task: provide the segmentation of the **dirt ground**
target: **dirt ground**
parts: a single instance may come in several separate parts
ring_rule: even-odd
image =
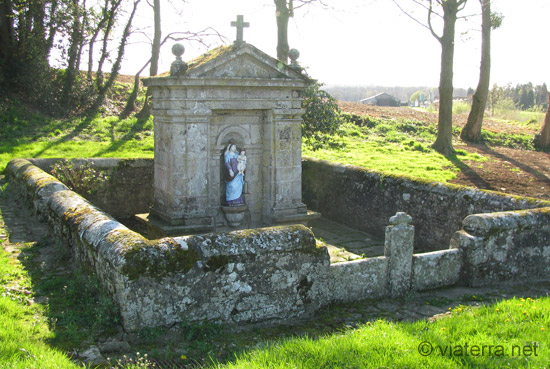
[[[482,162],[473,162],[465,161],[457,163],[461,170],[456,179],[449,182],[457,184],[502,192],[512,194],[533,197],[543,199],[550,199],[550,154],[541,152],[521,150],[460,142],[460,144],[455,144],[455,148],[478,153],[489,160]],[[414,119],[437,124],[437,114],[418,111],[407,107],[387,108],[340,101],[338,106],[345,112],[387,119],[391,118]],[[484,121],[484,129],[497,132],[524,133],[533,135],[537,132],[530,128],[502,123],[489,118]],[[468,114],[460,114],[453,117],[453,125],[459,127],[465,126]]]

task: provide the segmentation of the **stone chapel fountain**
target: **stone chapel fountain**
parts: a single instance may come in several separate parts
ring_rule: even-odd
[[[237,40],[234,44],[217,48],[186,64],[181,58],[185,48],[178,44],[171,48],[177,60],[172,64],[170,75],[153,77],[144,80],[144,84],[152,90],[152,111],[155,127],[154,180],[154,202],[149,214],[140,215],[156,233],[166,235],[186,234],[306,222],[320,215],[307,210],[302,202],[301,125],[303,112],[301,93],[312,81],[296,63],[297,51],[291,52],[292,64],[286,65],[242,40],[242,27],[247,26],[239,15],[237,23]],[[233,191],[241,198],[233,199],[226,197]]]

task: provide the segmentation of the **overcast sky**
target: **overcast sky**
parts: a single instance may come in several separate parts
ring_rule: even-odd
[[[301,52],[299,61],[312,77],[326,84],[402,86],[437,86],[439,81],[441,47],[429,31],[402,13],[391,0],[324,0],[332,9],[324,9],[313,6],[297,9],[289,25],[289,44]],[[502,27],[492,33],[492,82],[500,85],[532,82],[536,84],[550,83],[550,50],[547,39],[550,14],[550,0],[493,0],[493,9],[505,15]],[[189,0],[179,15],[167,2],[163,0],[163,32],[182,30],[197,30],[212,26],[227,38],[225,43],[231,43],[235,38],[235,29],[229,25],[240,13],[251,26],[244,30],[245,41],[276,57],[276,37],[275,8],[272,0]],[[480,51],[480,16],[473,16],[468,21],[460,20],[457,24],[454,87],[476,87],[479,75]],[[134,74],[148,57],[146,50],[149,46],[134,39],[129,48],[122,72],[126,74]],[[187,51],[182,58],[188,61],[206,51],[204,47],[184,42]],[[170,43],[161,52],[161,71],[168,70],[173,58]],[[479,0],[469,0],[463,15],[480,14]],[[152,13],[144,3],[141,14],[136,23],[145,25],[150,22]],[[426,13],[417,8],[415,15],[425,21]],[[411,0],[398,0],[403,4],[413,5]],[[221,42],[211,42],[213,48]]]

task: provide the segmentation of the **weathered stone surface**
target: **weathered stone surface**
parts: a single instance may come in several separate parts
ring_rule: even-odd
[[[415,229],[415,251],[420,252],[433,251],[448,248],[449,242],[455,232],[461,229],[463,219],[471,214],[476,214],[550,207],[550,202],[536,199],[513,196],[500,193],[453,185],[411,179],[406,177],[373,172],[363,168],[308,158],[302,162],[303,199],[309,208],[322,213],[324,217],[382,237],[389,218],[397,212],[405,212],[412,216]]]
[[[462,269],[462,261],[463,253],[461,249],[451,249],[413,255],[413,272],[411,284],[412,289],[418,291],[423,291],[457,284],[460,281]]]
[[[410,291],[411,287],[412,263],[414,236],[414,227],[409,224],[412,220],[410,216],[403,212],[399,212],[390,218],[390,226],[386,227],[384,255],[388,260],[388,277],[389,289],[391,296],[400,296],[405,294]]]
[[[459,247],[464,253],[464,278],[467,284],[474,286],[484,285],[492,282],[518,278],[537,278],[549,276],[550,270],[550,214],[548,208],[521,211],[471,215],[464,220],[464,230],[455,233],[452,243],[454,247]]]
[[[91,194],[88,198],[92,203],[114,217],[121,218],[126,218],[136,214],[148,212],[152,203],[153,181],[153,159],[129,159],[107,158],[94,158],[92,159],[72,159],[75,165],[88,165],[94,169],[104,171],[108,176],[108,181]],[[38,159],[34,158],[28,160],[33,164],[45,171],[49,172],[54,164],[61,159]]]
[[[412,221],[412,217],[407,214],[403,212],[399,212],[395,214],[397,215],[392,216],[389,221],[391,225],[410,224]]]
[[[93,367],[99,366],[100,365],[104,365],[108,364],[107,360],[103,357],[100,351],[97,346],[93,345],[87,349],[83,351],[78,353],[78,358],[83,362]]]
[[[102,284],[110,293],[119,306],[124,328],[131,331],[144,327],[172,324],[183,320],[198,321],[206,320],[233,324],[278,321],[310,313],[326,302],[323,294],[324,280],[329,272],[329,256],[325,247],[317,248],[313,233],[303,226],[291,226],[163,239],[150,241],[131,231],[75,193],[56,183],[57,180],[24,160],[11,161],[8,171],[12,177],[29,186],[27,193],[37,209],[41,211],[54,230],[70,247],[77,261],[95,273]],[[56,188],[56,191],[40,192],[44,188]]]
[[[325,291],[329,301],[340,302],[351,302],[369,298],[375,298],[383,296],[388,296],[388,278],[387,273],[388,267],[387,258],[383,257],[377,257],[353,261],[337,263],[330,266],[330,275],[326,285]]]
[[[6,172],[11,181],[19,186],[34,209],[50,222],[51,227],[70,247],[78,262],[94,273],[119,306],[125,329],[130,331],[145,327],[168,325],[184,320],[200,321],[207,320],[236,324],[280,321],[312,312],[319,307],[330,303],[383,297],[408,290],[423,290],[461,283],[475,286],[494,281],[518,278],[547,277],[550,272],[550,224],[547,209],[472,215],[464,221],[464,230],[455,233],[451,243],[452,249],[413,255],[411,248],[393,248],[395,244],[410,244],[413,237],[409,217],[401,214],[392,219],[388,231],[389,249],[386,257],[371,258],[330,265],[326,248],[318,248],[311,232],[303,226],[279,227],[161,239],[150,241],[131,231],[41,170],[25,160],[17,159],[10,162]],[[364,196],[362,184],[355,182],[355,192],[348,192],[349,196],[357,200]],[[345,173],[347,169],[336,166],[334,172]],[[493,201],[493,207],[501,196],[497,194]],[[515,199],[516,203],[525,204],[524,200]],[[356,208],[369,203],[356,203]]]
[[[184,226],[182,234],[203,232],[205,228],[211,231],[217,231],[305,222],[311,217],[301,199],[301,117],[303,113],[300,94],[311,81],[307,76],[285,65],[247,43],[241,42],[234,45],[215,49],[191,62],[185,76],[175,77],[162,76],[145,79],[144,83],[152,90],[153,114],[155,121],[154,197],[150,214],[165,223],[167,231],[172,226]],[[224,214],[226,182],[221,170],[224,165],[221,155],[230,142],[245,151],[248,158],[243,199],[249,209],[241,215],[249,221],[234,221],[235,214]]]

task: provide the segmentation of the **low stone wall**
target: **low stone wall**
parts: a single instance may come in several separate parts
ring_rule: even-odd
[[[7,173],[13,182],[19,184],[34,207],[71,249],[78,263],[97,276],[102,286],[108,290],[119,307],[124,328],[131,331],[144,327],[168,325],[185,320],[196,321],[207,320],[232,324],[280,321],[310,313],[326,302],[323,289],[325,277],[329,272],[329,256],[325,247],[318,248],[312,232],[303,226],[276,227],[264,229],[162,239],[150,241],[131,231],[45,172],[24,159],[15,159],[8,164]]]
[[[460,283],[463,272],[463,250],[454,248],[449,249],[419,254],[414,254],[412,264],[413,264],[412,283],[413,289],[417,291],[422,291],[454,285]]]
[[[382,237],[388,219],[397,212],[405,212],[412,216],[415,229],[415,250],[419,252],[434,251],[448,248],[449,242],[455,232],[462,228],[462,222],[465,217],[472,214],[550,207],[550,202],[536,199],[514,196],[488,191],[482,191],[467,187],[410,179],[405,177],[376,173],[363,168],[309,158],[303,161],[303,198],[308,208],[322,213],[324,217]]]
[[[531,210],[470,215],[463,221],[463,230],[456,232],[451,243],[464,252],[464,282],[471,286],[478,286],[498,281],[522,278],[548,278],[550,274],[550,208]]]
[[[507,279],[538,277],[547,278],[550,273],[550,208],[471,215],[463,221],[463,230],[456,232],[445,250],[413,254],[413,245],[420,222],[403,212],[390,217],[388,226],[383,226],[385,237],[384,256],[330,265],[327,248],[317,246],[312,231],[302,226],[278,227],[149,240],[130,230],[27,160],[15,159],[10,162],[6,171],[11,182],[19,186],[38,214],[48,221],[53,229],[71,249],[78,263],[96,276],[120,308],[124,328],[129,331],[147,327],[170,325],[184,320],[221,322],[231,324],[278,322],[309,314],[322,306],[332,303],[357,301],[363,299],[402,296],[408,293],[464,283],[474,286]],[[347,196],[363,200],[367,195],[359,182],[353,182],[358,169],[350,168],[348,188],[356,188]],[[311,170],[319,163],[320,173],[334,171],[344,173],[347,168],[315,162],[305,170]],[[416,188],[415,196],[420,196],[424,185],[404,183],[404,189],[413,196],[411,188]],[[450,187],[446,193],[453,194],[466,201],[458,188]],[[508,201],[526,205],[530,202],[526,199],[508,197]],[[487,202],[491,193],[477,194]],[[359,171],[361,176],[369,177],[374,174]],[[362,203],[354,203],[354,209],[359,209]],[[349,215],[338,220],[347,223]],[[391,189],[397,191],[395,178]]]
[[[153,201],[153,159],[140,158],[136,159],[102,158],[94,158],[90,159],[72,159],[77,166],[84,165],[88,165],[94,169],[104,171],[109,177],[107,182],[96,191],[91,194],[88,198],[92,203],[114,217],[120,219],[131,217],[135,214],[144,213],[148,213]],[[33,164],[45,171],[50,172],[53,165],[61,159],[41,159],[27,159]]]

